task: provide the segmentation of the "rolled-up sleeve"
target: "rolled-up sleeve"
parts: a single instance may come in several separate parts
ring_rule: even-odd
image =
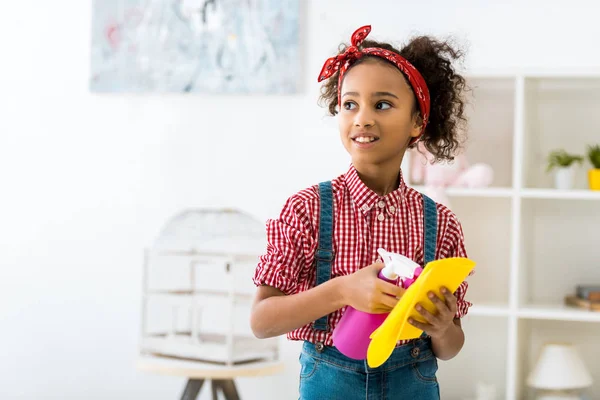
[[[461,225],[457,218],[453,213],[449,212],[450,214],[448,218],[444,233],[440,238],[440,242],[438,244],[440,251],[439,258],[459,257],[468,257],[465,247],[463,230]],[[458,287],[454,294],[457,299],[457,311],[454,318],[462,318],[467,314],[472,303],[466,300],[466,295],[468,288],[468,283],[465,279]],[[472,270],[469,276],[473,274]]]
[[[297,293],[301,277],[306,276],[307,260],[312,260],[310,254],[314,252],[313,246],[314,240],[310,217],[306,206],[301,199],[293,197],[286,202],[278,218],[268,220],[266,224],[267,245],[266,251],[260,258],[253,277],[254,284],[258,286],[265,285],[275,287],[287,295]]]

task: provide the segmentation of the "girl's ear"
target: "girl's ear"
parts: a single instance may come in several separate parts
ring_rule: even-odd
[[[410,136],[414,138],[419,136],[420,135],[423,122],[420,112],[416,112],[413,117],[413,125],[411,131]]]

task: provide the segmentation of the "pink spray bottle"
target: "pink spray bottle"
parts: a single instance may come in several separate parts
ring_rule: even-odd
[[[366,359],[368,347],[370,343],[370,336],[374,330],[378,328],[390,313],[376,314],[372,314],[359,311],[348,305],[346,310],[333,332],[332,337],[334,345],[340,352],[350,358],[361,360]],[[392,283],[397,283],[399,278],[402,288],[408,288],[420,274],[423,271],[419,264],[404,256],[396,253],[391,253],[381,248],[377,250],[383,260],[385,266],[379,273],[379,278]]]

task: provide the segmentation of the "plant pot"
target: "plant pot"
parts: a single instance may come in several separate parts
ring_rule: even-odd
[[[571,167],[561,167],[556,170],[555,175],[555,188],[559,190],[570,190],[573,185],[573,181],[574,169]]]
[[[589,189],[596,191],[600,191],[600,169],[591,169],[588,172]]]

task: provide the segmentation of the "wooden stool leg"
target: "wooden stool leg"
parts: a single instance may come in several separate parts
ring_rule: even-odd
[[[224,380],[213,380],[213,388],[216,386],[221,390],[224,395],[226,400],[240,400],[239,394],[237,390],[233,379],[226,379]],[[218,400],[214,391],[213,393],[213,400]]]
[[[222,389],[220,385],[220,381],[212,379],[211,382],[212,400],[217,400],[219,399],[218,395],[218,391],[219,389],[223,390]]]
[[[181,400],[196,400],[197,397],[203,385],[204,381],[203,379],[188,379],[185,389],[182,395]]]

